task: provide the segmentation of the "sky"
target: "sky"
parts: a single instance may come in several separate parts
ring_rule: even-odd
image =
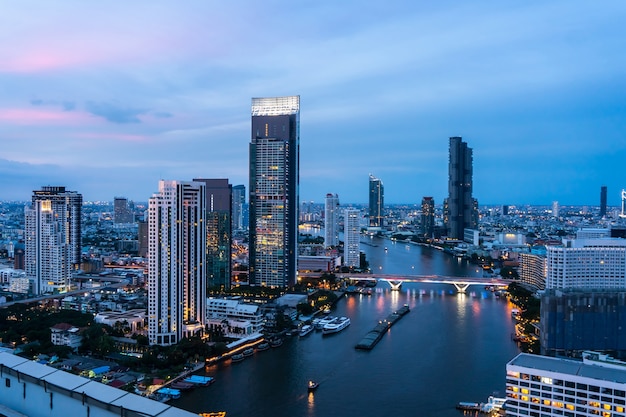
[[[462,136],[474,153],[473,194],[480,204],[599,205],[601,185],[608,186],[608,205],[619,206],[621,189],[626,188],[626,2],[606,0],[600,4],[580,0],[529,1],[325,1],[240,0],[130,1],[19,0],[2,2],[0,9],[0,200],[27,200],[44,185],[60,185],[82,194],[85,201],[112,201],[115,196],[145,202],[157,190],[160,179],[228,178],[231,184],[248,184],[248,146],[251,135],[251,98],[300,95],[300,201],[323,202],[326,193],[337,193],[342,204],[367,202],[369,173],[383,180],[386,204],[419,203],[423,196],[432,196],[439,205],[447,195],[449,136]]]

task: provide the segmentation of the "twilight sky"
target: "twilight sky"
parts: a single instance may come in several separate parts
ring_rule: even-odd
[[[232,184],[248,184],[248,152],[251,97],[301,95],[300,199],[322,202],[327,192],[338,193],[341,203],[367,203],[368,173],[383,179],[386,203],[413,203],[431,195],[439,205],[447,194],[448,137],[461,135],[474,151],[474,196],[483,204],[599,204],[600,185],[608,185],[609,205],[618,206],[620,190],[626,187],[626,2],[608,0],[601,3],[575,0],[497,2],[325,0],[144,1],[23,0],[2,2],[0,19],[0,200],[29,200],[33,190],[45,185],[63,185],[82,194],[85,200],[112,200],[117,195],[144,202],[158,189],[158,179],[228,178]]]

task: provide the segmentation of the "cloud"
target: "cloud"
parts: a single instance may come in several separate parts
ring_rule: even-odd
[[[123,107],[117,104],[109,102],[96,102],[88,101],[85,105],[86,110],[93,115],[101,117],[113,123],[123,124],[132,123],[141,123],[139,116],[147,113],[147,109],[142,109]]]
[[[53,106],[57,107],[57,106],[61,107],[65,111],[72,111],[76,109],[76,104],[74,101],[66,100],[59,101],[55,100],[31,99],[30,101],[31,105],[36,106]]]
[[[169,118],[173,117],[173,114],[168,112],[153,112],[152,115],[157,118]]]

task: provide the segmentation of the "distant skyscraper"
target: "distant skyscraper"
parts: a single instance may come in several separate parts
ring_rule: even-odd
[[[473,154],[472,149],[467,146],[467,143],[463,142],[461,137],[450,137],[449,142],[449,170],[448,197],[444,205],[447,210],[444,216],[448,233],[448,237],[454,239],[463,239],[465,228],[476,228],[476,203],[472,197],[473,181]]]
[[[372,228],[382,228],[384,225],[384,189],[382,180],[377,178],[370,174],[369,177],[369,226]]]
[[[231,220],[232,200],[232,188],[227,179],[194,179],[195,182],[203,182],[206,187],[206,205],[207,245],[207,285],[211,287],[218,287],[222,289],[230,289],[231,269],[232,224]]]
[[[506,215],[505,216],[509,214],[509,205],[502,205],[502,215]]]
[[[246,201],[245,192],[245,185],[237,185],[232,187],[232,198],[233,202],[232,206],[233,230],[243,230],[245,223],[243,219],[243,209]]]
[[[251,285],[258,285],[274,287],[287,287],[295,284],[297,268],[298,217],[299,197],[299,130],[300,102],[299,96],[252,99],[252,134],[250,146],[249,213],[249,277]]]
[[[421,208],[422,212],[421,219],[421,227],[422,235],[429,238],[433,238],[434,229],[435,207],[434,201],[433,197],[423,197],[422,202]]]
[[[344,209],[344,256],[343,265],[350,267],[360,267],[360,211],[356,209]]]
[[[67,191],[61,186],[44,186],[41,190],[33,192],[31,208],[25,207],[25,268],[27,276],[34,281],[34,293],[65,291],[69,289],[73,271],[79,268],[81,260],[81,229],[82,195],[72,191]]]
[[[555,217],[559,217],[559,205],[558,201],[553,201],[552,206],[552,216]]]
[[[599,215],[602,217],[606,215],[607,205],[607,186],[601,186],[600,201],[600,210]]]
[[[134,215],[130,207],[127,199],[122,197],[114,197],[114,223],[134,223]]]
[[[205,220],[206,212],[206,191],[205,184],[201,182],[177,181],[163,181],[159,181],[159,191],[149,199],[148,217],[149,231],[148,303],[148,336],[151,344],[170,345],[177,343],[182,339],[202,332],[206,321],[206,239],[207,233]]]
[[[327,193],[325,201],[325,247],[337,246],[339,242],[339,229],[338,225],[339,215],[339,199],[337,194]]]

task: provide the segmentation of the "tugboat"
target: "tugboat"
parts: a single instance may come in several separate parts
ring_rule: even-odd
[[[318,388],[319,384],[318,382],[311,380],[309,380],[308,385],[308,391],[311,392],[315,391]]]

